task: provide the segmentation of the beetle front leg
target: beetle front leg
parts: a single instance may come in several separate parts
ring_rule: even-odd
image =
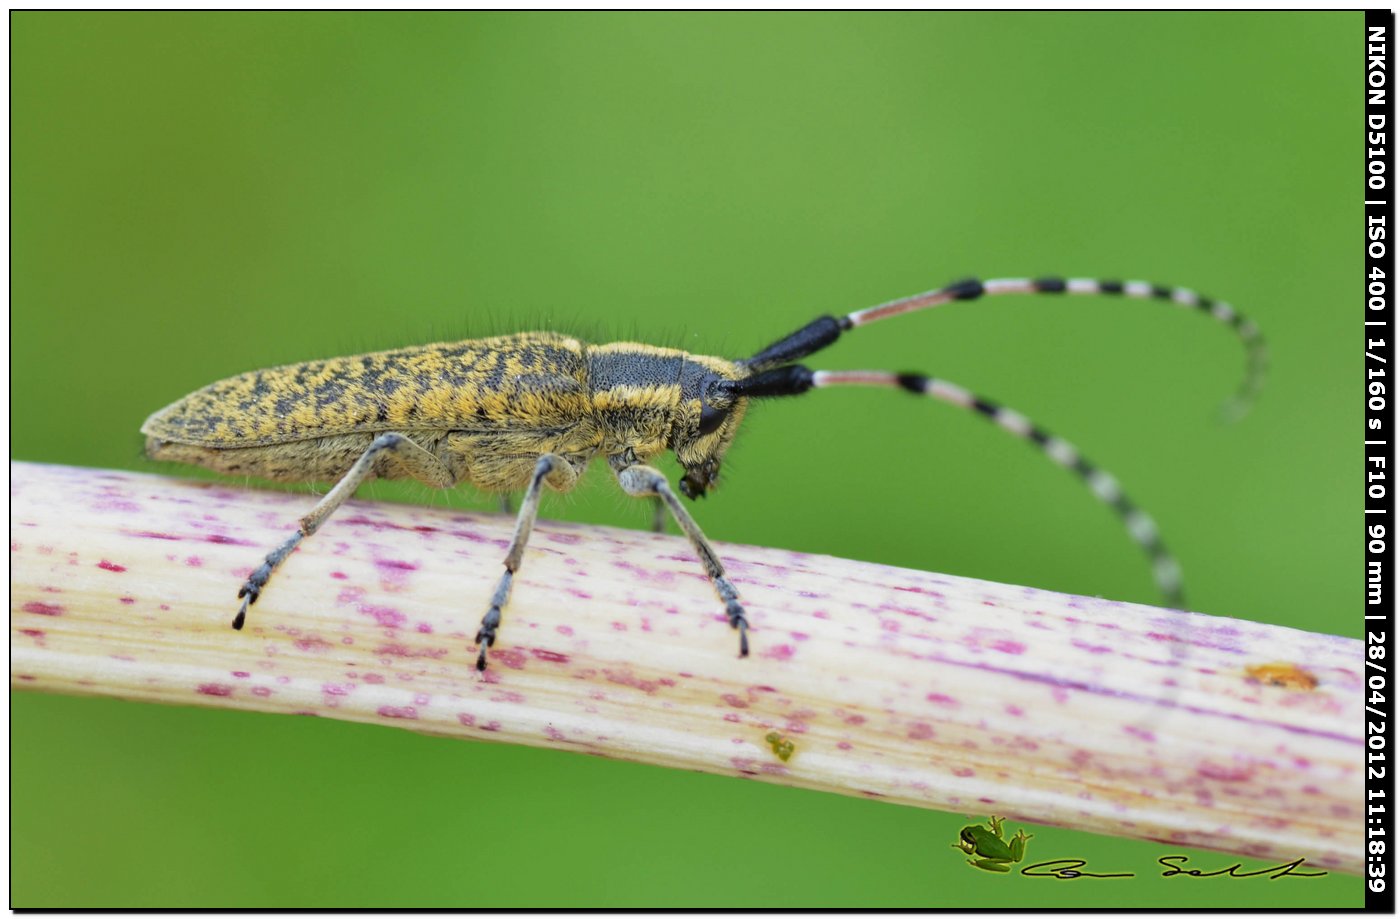
[[[663,502],[692,544],[725,607],[730,626],[740,632],[740,657],[746,657],[749,651],[747,635],[748,624],[743,607],[739,602],[737,590],[725,575],[723,566],[706,537],[677,497],[666,478],[659,470],[642,464],[620,465],[620,461],[613,461],[618,481],[625,493],[638,497],[654,497]]]
[[[504,562],[505,570],[492,597],[491,605],[483,618],[475,640],[480,647],[476,668],[481,672],[486,668],[487,651],[494,643],[501,620],[501,612],[509,600],[514,574],[520,567],[522,555],[536,519],[542,487],[547,478],[556,489],[567,490],[577,477],[574,469],[563,457],[548,453],[539,458],[521,504],[514,533]]]

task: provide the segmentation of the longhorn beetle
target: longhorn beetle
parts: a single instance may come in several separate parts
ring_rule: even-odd
[[[1228,305],[1188,290],[1136,282],[1043,278],[962,281],[839,317],[823,316],[741,361],[628,342],[593,345],[556,333],[530,333],[430,345],[297,364],[243,374],[207,386],[152,415],[143,426],[148,456],[283,482],[336,481],[289,537],[254,570],[237,593],[243,602],[231,625],[239,630],[276,569],[369,477],[407,478],[445,489],[466,481],[487,492],[524,492],[502,574],[477,634],[479,670],[484,668],[537,514],[542,486],[566,492],[595,456],[605,456],[625,494],[654,499],[672,514],[697,554],[739,636],[740,657],[748,655],[747,620],[739,596],[711,545],[661,472],[647,462],[670,449],[684,469],[678,491],[693,500],[717,485],[721,462],[752,399],[785,397],[836,386],[879,386],[904,390],[975,411],[1077,474],[1099,498],[1110,505],[1151,560],[1157,584],[1171,606],[1182,606],[1179,566],[1160,540],[1152,520],[1127,499],[1114,478],[1089,463],[1074,447],[1014,412],[942,380],[911,373],[812,370],[795,362],[825,348],[853,328],[948,303],[1009,294],[1107,294],[1161,300],[1201,311],[1232,327],[1248,349],[1248,372],[1233,403],[1244,409],[1259,390],[1267,352],[1258,328]]]

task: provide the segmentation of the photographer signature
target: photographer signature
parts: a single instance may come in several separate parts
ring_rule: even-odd
[[[1306,859],[1300,858],[1287,862],[1251,871],[1245,871],[1242,864],[1238,862],[1227,867],[1211,870],[1184,867],[1189,860],[1189,855],[1165,855],[1156,860],[1166,869],[1161,873],[1162,877],[1184,876],[1201,878],[1222,876],[1240,878],[1267,876],[1272,880],[1287,876],[1302,877],[1319,877],[1327,875],[1325,871],[1310,872],[1298,870]],[[1019,872],[1025,876],[1072,880],[1082,878],[1118,878],[1135,877],[1135,873],[1101,873],[1081,870],[1088,862],[1083,859],[1067,858],[1046,861],[1027,866]]]
[[[959,834],[959,841],[952,845],[968,856],[967,861],[973,867],[990,872],[1009,873],[1014,865],[1023,860],[1030,836],[1019,830],[1010,840],[1006,839],[1003,819],[991,816],[987,826],[975,825],[964,827]],[[1301,857],[1292,861],[1251,871],[1244,871],[1241,863],[1211,870],[1185,867],[1190,857],[1185,855],[1164,855],[1156,861],[1166,869],[1161,873],[1162,877],[1183,876],[1201,878],[1222,876],[1240,878],[1267,876],[1272,880],[1288,876],[1299,877],[1324,877],[1328,872],[1298,870],[1305,860]],[[1040,862],[1023,867],[1019,873],[1025,876],[1072,880],[1084,878],[1106,879],[1135,877],[1135,873],[1103,873],[1083,870],[1087,863],[1084,859],[1066,858]]]

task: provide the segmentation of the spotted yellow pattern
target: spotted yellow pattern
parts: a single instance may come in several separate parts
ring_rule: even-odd
[[[558,333],[526,333],[451,343],[441,343],[289,365],[241,374],[206,386],[152,415],[142,427],[152,457],[197,464],[223,472],[291,482],[331,480],[344,474],[378,433],[403,433],[433,458],[384,457],[376,473],[383,478],[411,477],[442,488],[464,481],[488,491],[519,490],[528,480],[536,460],[545,453],[565,457],[578,473],[598,454],[643,462],[671,449],[683,464],[710,479],[744,412],[744,399],[727,402],[725,423],[712,433],[698,433],[703,394],[710,379],[738,379],[748,373],[740,363],[632,342],[592,345]]]
[[[196,446],[244,448],[350,433],[436,429],[493,431],[525,425],[535,428],[566,427],[589,410],[583,342],[558,334],[522,334],[454,343],[445,343],[301,363],[246,373],[213,383],[154,414],[141,429],[148,436]]]

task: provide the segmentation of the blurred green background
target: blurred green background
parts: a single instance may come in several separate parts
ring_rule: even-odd
[[[118,14],[12,13],[12,447],[15,459],[148,470],[136,429],[149,412],[216,378],[281,362],[541,326],[741,357],[824,312],[839,313],[969,275],[1095,274],[1184,284],[1228,300],[1257,320],[1273,344],[1272,376],[1256,412],[1230,427],[1215,412],[1242,374],[1242,349],[1224,327],[1151,302],[1033,297],[963,304],[860,330],[812,363],[821,367],[926,370],[1016,407],[1082,447],[1151,512],[1183,563],[1193,609],[1358,637],[1360,14]],[[1033,854],[1083,857],[1137,880],[1052,882],[974,872],[949,847],[966,817],[554,752],[447,740],[329,721],[21,694],[12,695],[12,906],[1359,906],[1360,879],[1159,879],[1152,866],[1164,847],[1037,827]],[[1147,565],[1113,516],[1061,469],[976,417],[890,391],[842,390],[757,407],[729,457],[724,487],[696,510],[711,537],[1155,603]],[[577,493],[547,501],[546,516],[644,527],[650,514],[597,468]],[[367,496],[492,508],[483,496],[380,483]]]

